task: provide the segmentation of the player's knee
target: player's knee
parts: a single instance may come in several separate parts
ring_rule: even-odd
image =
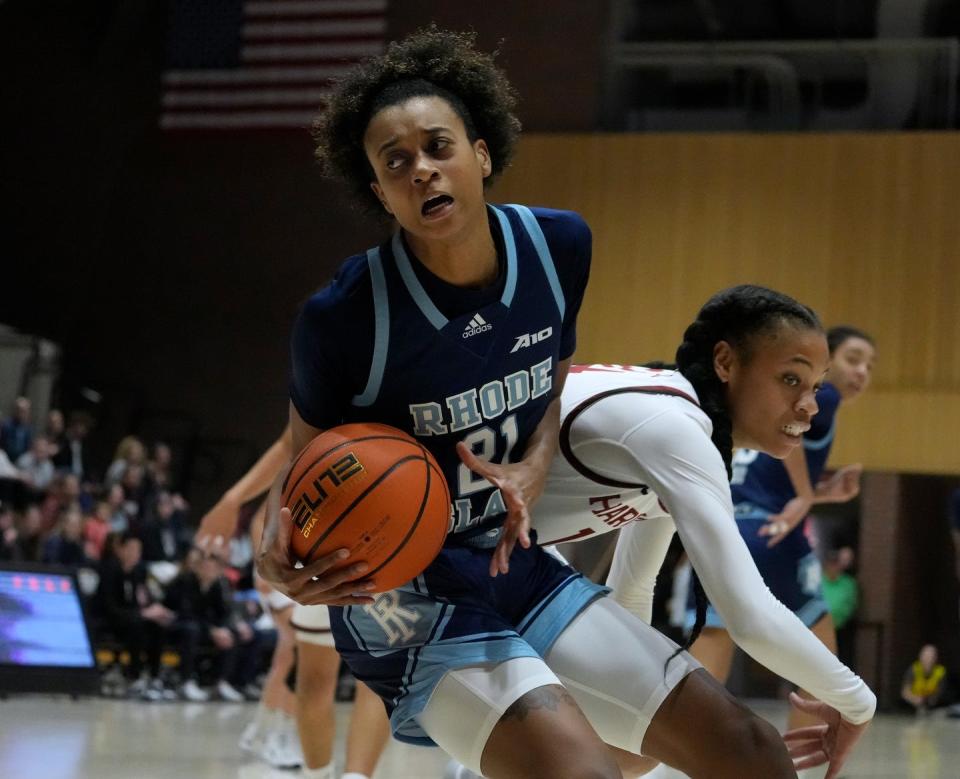
[[[634,779],[650,772],[659,765],[659,761],[649,757],[639,755],[615,748],[611,747],[610,750],[613,755],[622,774],[625,779]]]
[[[610,759],[608,754],[597,754],[595,755],[583,755],[583,758],[566,764],[562,776],[572,779],[622,779],[623,774],[617,766]]]
[[[771,724],[746,710],[742,715],[728,722],[723,735],[728,749],[738,755],[738,776],[790,777],[796,776],[781,736]]]
[[[317,697],[328,697],[332,698],[337,680],[336,667],[332,670],[324,663],[307,661],[302,654],[298,661],[296,684],[296,692],[298,696]]]

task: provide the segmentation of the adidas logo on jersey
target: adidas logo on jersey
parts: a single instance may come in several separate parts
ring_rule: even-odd
[[[477,334],[491,330],[493,326],[485,321],[483,317],[478,313],[474,315],[466,326],[462,334],[462,338],[466,339]]]
[[[526,348],[549,338],[552,334],[552,327],[548,327],[536,333],[523,334],[523,335],[516,337],[516,341],[514,346],[511,350],[512,354],[523,348]]]

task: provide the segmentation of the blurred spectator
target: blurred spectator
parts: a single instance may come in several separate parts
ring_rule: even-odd
[[[851,666],[853,659],[854,626],[852,620],[858,606],[859,594],[857,581],[848,571],[854,561],[854,551],[849,547],[827,551],[822,562],[822,592],[835,625],[837,638],[838,656],[846,665]]]
[[[107,537],[111,531],[110,522],[110,504],[105,501],[99,501],[93,512],[85,519],[83,528],[84,550],[85,555],[91,560],[98,561],[102,558]]]
[[[60,448],[65,441],[65,425],[63,413],[58,409],[49,409],[46,426],[44,433],[51,445],[51,456],[54,457],[59,453]]]
[[[14,479],[18,480],[22,477],[19,471],[10,459],[5,450],[0,449],[0,479]]]
[[[70,415],[69,425],[64,435],[59,441],[59,448],[53,459],[55,467],[59,470],[69,471],[83,481],[86,474],[85,469],[83,448],[85,439],[91,427],[91,420],[89,415],[79,412],[75,412]]]
[[[31,403],[29,399],[21,396],[15,400],[13,414],[0,425],[0,448],[4,449],[12,462],[16,463],[18,459],[30,449],[33,436],[31,417]]]
[[[4,449],[0,448],[0,502],[22,504],[24,500],[25,488],[22,474],[10,460]]]
[[[155,508],[149,517],[140,523],[140,535],[143,541],[143,556],[145,561],[152,562],[162,560],[172,562],[181,560],[189,549],[191,540],[189,532],[184,528],[184,516],[186,505],[181,497],[161,490],[157,496]]]
[[[901,695],[904,700],[912,706],[919,715],[936,707],[942,694],[945,680],[946,672],[944,666],[938,663],[938,650],[933,644],[927,644],[921,648],[918,658],[907,670],[903,678]]]
[[[138,506],[134,501],[127,501],[123,487],[119,483],[113,485],[108,489],[106,501],[108,508],[108,520],[111,532],[123,532],[131,526],[131,522],[137,518]]]
[[[18,532],[16,526],[15,516],[11,506],[5,503],[0,503],[0,561],[5,560],[18,560],[19,548],[17,544]]]
[[[90,508],[91,500],[89,496],[82,493],[79,479],[71,473],[60,473],[55,476],[47,495],[41,505],[41,511],[43,515],[45,532],[52,530],[65,510],[72,507],[77,507],[82,512]]]
[[[219,668],[217,692],[222,699],[235,702],[244,701],[244,695],[239,691],[251,684],[256,673],[260,636],[248,623],[235,617],[232,612],[232,594],[223,574],[223,562],[217,555],[193,552],[191,561],[174,581],[169,585],[164,604],[177,614],[173,629],[177,635],[181,659],[182,695],[189,700],[207,700],[208,694],[197,685],[196,660],[200,645],[212,645],[218,656]]]
[[[15,560],[30,562],[40,562],[43,538],[42,515],[38,506],[30,504],[21,515],[20,525],[17,531]]]
[[[120,481],[124,494],[128,512],[132,520],[141,517],[144,513],[146,508],[152,503],[153,497],[149,483],[145,477],[145,467],[141,464],[130,463],[126,468]]]
[[[94,601],[95,610],[104,625],[129,652],[130,660],[126,677],[132,680],[127,694],[150,700],[160,700],[166,697],[159,675],[160,660],[164,639],[164,628],[173,621],[174,615],[160,603],[153,602],[146,586],[146,576],[141,561],[142,546],[140,540],[129,530],[117,537],[115,546],[108,543],[100,569],[100,581]],[[143,672],[142,652],[147,655],[147,672]]]
[[[113,460],[108,469],[104,481],[106,486],[110,486],[121,481],[129,466],[134,465],[143,466],[146,459],[146,451],[142,442],[136,436],[126,436],[119,443]]]
[[[51,458],[51,447],[45,436],[37,436],[33,441],[29,451],[22,454],[15,462],[22,475],[24,482],[36,493],[41,494],[45,493],[54,478],[55,470]]]
[[[68,566],[80,567],[88,564],[83,544],[83,518],[79,506],[74,505],[64,510],[61,515],[58,530],[47,538],[43,545],[42,562],[47,563]]]
[[[166,443],[158,442],[153,445],[153,455],[147,464],[147,473],[154,489],[173,491],[171,468],[172,462],[172,453],[170,448]]]

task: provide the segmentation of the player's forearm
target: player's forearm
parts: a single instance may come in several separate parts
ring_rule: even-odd
[[[648,624],[652,622],[653,601],[656,579],[674,534],[674,525],[669,517],[659,517],[639,522],[629,523],[620,532],[606,585],[612,588],[615,600]]]
[[[805,451],[802,446],[798,446],[782,461],[787,472],[797,497],[803,497],[809,499],[811,503],[816,502],[815,490],[811,483],[807,466]]]
[[[262,524],[262,534],[260,542],[260,548],[265,549],[270,547],[276,539],[279,531],[282,484],[286,472],[284,468],[275,475],[264,505],[264,518]]]
[[[573,358],[567,358],[559,363],[554,377],[553,388],[553,398],[540,422],[528,440],[527,446],[524,452],[523,462],[536,468],[545,476],[558,448],[561,405],[561,395]]]
[[[549,405],[543,417],[528,441],[523,457],[523,462],[536,468],[546,473],[557,451],[560,425],[560,398],[556,397]]]

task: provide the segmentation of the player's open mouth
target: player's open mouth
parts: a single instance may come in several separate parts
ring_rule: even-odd
[[[801,424],[797,423],[797,424],[786,425],[781,428],[781,431],[787,435],[795,438],[799,438],[809,429],[809,425]]]
[[[451,196],[444,194],[440,194],[426,200],[423,204],[421,210],[422,215],[428,217],[436,217],[444,214],[451,208],[454,201]]]

